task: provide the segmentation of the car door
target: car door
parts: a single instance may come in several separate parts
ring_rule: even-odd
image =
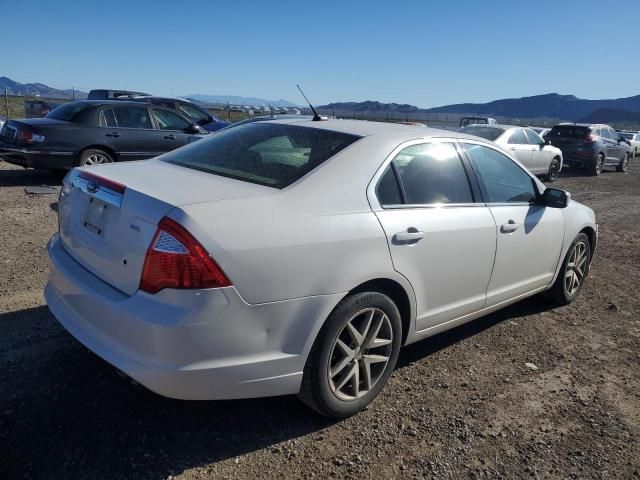
[[[612,136],[615,147],[615,155],[613,155],[612,164],[618,165],[625,156],[629,148],[628,145],[620,133],[611,128],[609,128],[610,135]]]
[[[476,311],[483,307],[494,259],[496,243],[495,223],[488,208],[480,201],[477,183],[474,194],[469,170],[458,152],[456,145],[453,141],[413,142],[397,149],[377,184],[375,197],[371,203],[386,235],[394,268],[410,281],[415,292],[417,313],[416,328],[422,330]]]
[[[496,255],[491,278],[487,291],[487,306],[493,306],[545,287],[552,282],[559,260],[564,234],[564,218],[561,210],[542,206],[537,203],[538,193],[535,180],[509,157],[491,146],[471,142],[464,140],[463,147],[472,164],[480,183],[484,199],[496,223]]]
[[[609,164],[615,162],[617,158],[618,147],[613,135],[608,127],[602,127],[598,129],[600,133],[599,134],[604,147],[605,153],[605,164]]]
[[[537,133],[530,129],[524,129],[529,144],[532,152],[532,157],[530,170],[534,173],[539,174],[547,173],[551,162],[551,156],[549,151],[544,148],[545,142]]]
[[[167,152],[185,145],[189,142],[191,136],[186,130],[191,126],[191,122],[177,113],[167,108],[153,106],[151,109],[152,116],[157,129],[156,134],[158,147],[160,151]]]
[[[523,129],[521,128],[516,128],[509,132],[510,136],[508,140],[508,148],[517,159],[527,168],[531,168],[532,164],[532,150],[529,144]]]
[[[100,114],[101,134],[105,143],[113,149],[121,160],[138,160],[153,157],[160,153],[154,143],[155,131],[146,106],[142,105],[115,105],[115,106],[103,109]]]

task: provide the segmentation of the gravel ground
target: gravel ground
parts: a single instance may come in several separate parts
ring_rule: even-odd
[[[638,160],[627,175],[609,171],[597,178],[565,174],[556,183],[595,210],[600,226],[600,242],[591,274],[578,300],[568,307],[552,308],[539,298],[529,299],[499,312],[402,350],[397,370],[378,400],[362,413],[346,421],[330,422],[305,409],[294,397],[222,402],[189,402],[164,399],[119,377],[114,369],[77,343],[49,314],[42,295],[47,273],[44,246],[56,228],[55,195],[26,195],[24,186],[59,183],[59,177],[0,165],[0,478],[317,478],[640,478],[640,164]]]

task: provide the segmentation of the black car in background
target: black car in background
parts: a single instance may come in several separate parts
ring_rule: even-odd
[[[213,132],[221,129],[231,124],[216,117],[203,108],[192,102],[182,99],[144,95],[131,98],[132,101],[138,101],[166,107],[172,109],[189,118],[207,131]]]
[[[205,136],[209,133],[187,118],[170,109],[146,103],[114,100],[95,101],[87,100],[64,104],[51,111],[45,118],[10,120],[0,130],[0,158],[10,163],[26,167],[59,170],[79,166],[149,158],[165,153]]]
[[[599,175],[605,167],[615,167],[618,172],[627,172],[630,154],[629,145],[624,137],[623,137],[610,126],[601,124],[557,124],[543,137],[553,145],[561,149],[563,153],[563,161],[565,165],[588,169],[592,175]]]

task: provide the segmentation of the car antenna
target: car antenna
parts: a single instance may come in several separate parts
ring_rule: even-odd
[[[320,117],[315,109],[302,90],[298,84],[296,84],[297,87],[311,109],[314,115],[312,121],[321,121],[323,117]]]

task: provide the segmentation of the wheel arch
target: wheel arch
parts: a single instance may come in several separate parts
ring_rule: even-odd
[[[595,229],[590,226],[587,226],[582,229],[579,233],[585,233],[587,236],[589,240],[590,250],[590,258],[593,258],[593,256],[595,252],[597,240],[597,237]]]
[[[365,282],[350,290],[347,295],[369,291],[376,291],[384,294],[390,297],[396,305],[400,313],[402,328],[402,346],[406,343],[407,338],[412,325],[413,311],[411,298],[405,287],[396,281],[388,278],[376,278]]]
[[[79,151],[76,155],[76,161],[79,160],[79,159],[83,152],[87,150],[94,149],[101,150],[110,155],[111,155],[114,160],[114,162],[119,161],[119,157],[115,151],[111,148],[103,145],[97,144],[93,145],[92,145],[85,147]]]

